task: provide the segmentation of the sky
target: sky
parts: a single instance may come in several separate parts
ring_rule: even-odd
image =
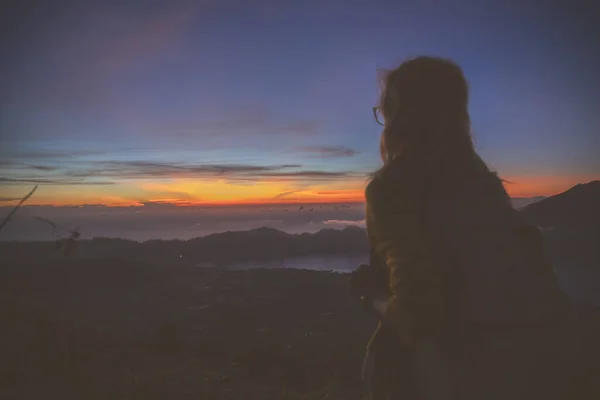
[[[380,128],[371,117],[378,97],[377,70],[394,67],[407,58],[423,54],[453,58],[463,69],[470,86],[470,110],[478,153],[506,180],[508,193],[517,198],[557,194],[576,184],[600,178],[600,95],[598,13],[592,2],[565,2],[459,1],[310,0],[134,1],[56,1],[48,2],[8,2],[1,14],[0,50],[0,205],[12,206],[36,184],[40,186],[27,204],[42,206],[94,205],[116,206],[307,203],[338,203],[362,201],[368,174],[379,166],[378,143]]]

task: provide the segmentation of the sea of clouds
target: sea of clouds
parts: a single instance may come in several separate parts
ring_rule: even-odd
[[[168,203],[146,203],[140,206],[124,207],[109,207],[98,205],[90,205],[67,207],[45,206],[24,206],[20,208],[0,234],[0,240],[53,240],[57,237],[67,236],[70,231],[79,228],[83,238],[104,237],[122,238],[140,241],[155,239],[188,239],[226,231],[241,231],[264,227],[272,228],[291,233],[316,232],[324,228],[341,229],[350,226],[365,227],[365,208],[363,203],[337,204],[303,204],[232,206],[178,206]],[[514,207],[520,208],[539,198],[518,198],[513,200]],[[0,207],[0,218],[4,218],[14,207]]]
[[[291,233],[315,232],[325,228],[342,229],[348,226],[364,226],[364,204],[351,204],[240,206],[229,206],[183,207],[170,204],[148,204],[136,207],[109,207],[90,205],[74,207],[28,206],[21,207],[0,234],[0,240],[51,240],[68,235],[69,231],[79,228],[83,238],[104,237],[116,237],[140,241],[154,239],[188,239],[220,232],[246,230],[263,227],[268,227]],[[0,207],[0,214],[2,218],[10,212],[11,207]]]

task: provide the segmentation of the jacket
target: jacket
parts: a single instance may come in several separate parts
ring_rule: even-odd
[[[566,301],[559,288],[557,279],[551,266],[544,257],[542,238],[537,227],[529,225],[513,207],[500,179],[477,157],[477,166],[464,173],[445,174],[443,170],[434,175],[421,168],[418,160],[402,157],[391,162],[376,173],[366,189],[366,222],[369,241],[374,251],[383,261],[389,272],[389,283],[391,295],[382,323],[390,326],[403,338],[414,340],[424,337],[457,337],[476,329],[539,325],[551,320],[565,308]]]

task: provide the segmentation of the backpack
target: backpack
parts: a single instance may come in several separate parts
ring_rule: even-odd
[[[446,302],[448,306],[446,318],[464,325],[498,326],[531,326],[551,322],[568,310],[566,296],[561,292],[554,270],[544,255],[543,240],[538,228],[528,223],[519,211],[513,208],[500,179],[492,172],[488,172],[477,179],[464,179],[458,184],[449,186],[437,192],[431,191],[425,204],[424,219],[429,235],[431,252],[443,278]]]

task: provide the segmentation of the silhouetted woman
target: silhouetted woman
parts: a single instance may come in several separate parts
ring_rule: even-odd
[[[459,66],[448,60],[430,57],[419,57],[405,62],[385,75],[380,103],[374,110],[377,121],[383,126],[381,149],[384,166],[375,173],[366,190],[367,230],[371,247],[389,271],[389,296],[378,296],[365,300],[380,319],[380,327],[369,344],[378,343],[378,351],[370,351],[367,358],[380,356],[386,347],[392,355],[395,345],[415,349],[414,361],[422,396],[429,399],[546,399],[558,394],[557,387],[553,386],[561,359],[561,328],[568,312],[568,303],[559,289],[554,272],[543,256],[541,236],[537,228],[527,224],[512,206],[501,181],[476,153],[471,139],[467,83]],[[393,339],[378,339],[383,327],[393,332]]]

